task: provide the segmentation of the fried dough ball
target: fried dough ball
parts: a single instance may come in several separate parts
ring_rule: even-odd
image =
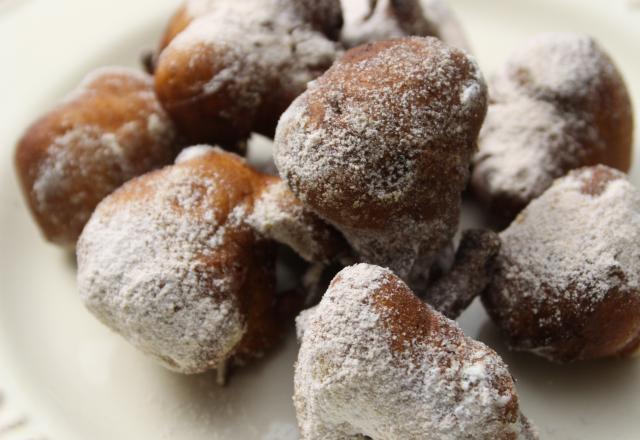
[[[332,39],[337,39],[343,22],[341,9],[339,1],[329,0],[280,0],[281,7],[290,8],[314,28],[322,32]],[[237,2],[233,0],[186,0],[178,9],[168,24],[162,37],[159,47],[160,52],[164,48],[195,19],[201,17],[218,8],[225,8]],[[263,0],[258,0],[262,2],[262,8],[267,3]]]
[[[419,300],[407,286],[389,270],[366,264],[359,264],[342,270],[334,279],[319,305],[302,313],[298,319],[298,331],[301,341],[294,379],[294,399],[302,440],[340,439],[469,440],[498,440],[537,439],[537,435],[520,410],[514,382],[505,364],[495,352],[483,344],[465,336],[458,326]]]
[[[409,36],[432,36],[440,39],[449,45],[469,51],[469,45],[464,32],[453,12],[444,0],[343,0],[345,22],[341,36],[341,40],[345,46],[350,48],[371,42]]]
[[[601,163],[627,172],[631,164],[633,120],[630,98],[620,73],[607,53],[590,36],[570,33],[550,33],[536,36],[514,52],[505,65],[492,80],[490,89],[491,99],[486,121],[480,135],[479,143],[480,149],[474,161],[472,188],[499,225],[507,225],[531,200],[540,195],[551,185],[554,179],[562,176],[572,169]]]
[[[175,130],[171,122],[154,95],[151,77],[132,69],[110,67],[95,70],[86,77],[77,88],[57,106],[31,125],[18,143],[15,155],[16,170],[26,199],[33,215],[46,239],[59,245],[73,247],[96,205],[106,196],[129,179],[171,162],[177,153]]]
[[[301,206],[287,191],[277,177],[260,174],[249,167],[237,156],[205,145],[183,150],[175,164],[142,176],[127,183],[101,202],[82,234],[78,244],[78,284],[82,301],[98,319],[169,369],[183,373],[196,373],[244,362],[262,354],[277,341],[288,321],[279,312],[282,301],[288,300],[275,294],[274,240],[285,242],[304,257],[313,261],[327,261],[339,247],[338,239],[333,231]]]
[[[513,349],[531,352],[553,361],[562,362],[632,354],[640,343],[640,191],[631,185],[623,173],[602,165],[573,171],[558,180],[541,196],[530,203],[507,229],[500,234],[503,244],[497,259],[495,276],[482,297],[488,312],[504,333]]]
[[[447,46],[435,38],[414,37],[368,44],[351,50],[295,100],[279,121],[274,145],[274,159],[280,174],[300,200],[342,232],[362,261],[389,267],[406,281],[414,266],[430,267],[439,252],[448,246],[457,228],[460,211],[461,193],[466,185],[469,165],[476,146],[476,139],[486,111],[486,91],[482,76],[475,62],[462,51]]]
[[[173,20],[164,39],[170,41],[160,54],[155,71],[156,90],[160,100],[179,128],[193,144],[202,142],[219,144],[227,148],[239,150],[252,131],[272,137],[277,120],[294,98],[304,91],[306,84],[328,69],[341,51],[339,44],[330,39],[341,25],[341,12],[338,0],[309,1],[283,0],[255,0],[233,1],[216,0],[207,2],[189,1]],[[187,26],[173,36],[183,25]]]

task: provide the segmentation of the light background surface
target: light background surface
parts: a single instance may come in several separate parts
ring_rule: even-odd
[[[43,241],[24,207],[11,163],[15,141],[30,121],[50,107],[92,68],[105,64],[137,65],[141,49],[151,48],[178,2],[174,0],[114,0],[101,2],[81,0],[0,0],[0,439],[112,440],[145,439],[215,440],[220,439],[296,440],[297,435],[291,402],[293,365],[297,347],[293,338],[266,360],[240,372],[226,389],[217,388],[212,374],[184,377],[164,371],[99,324],[83,309],[76,295],[72,257]],[[488,343],[503,355],[517,380],[523,409],[538,427],[543,439],[584,440],[632,440],[640,438],[640,360],[604,361],[557,367],[530,356],[507,353],[477,302],[460,320],[467,333]],[[640,8],[625,0],[450,0],[463,23],[484,72],[489,74],[517,44],[529,36],[542,31],[582,31],[594,35],[617,61],[631,89],[636,109],[640,109]],[[631,177],[640,186],[640,150],[636,139],[636,155]]]

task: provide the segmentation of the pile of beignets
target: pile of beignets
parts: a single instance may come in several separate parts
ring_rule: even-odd
[[[589,35],[547,32],[518,47],[487,83],[470,50],[470,45],[451,10],[439,0],[252,0],[187,0],[171,19],[155,52],[147,58],[146,71],[112,66],[93,71],[62,102],[31,125],[16,147],[16,167],[27,204],[46,239],[77,252],[79,293],[85,306],[102,322],[170,370],[188,374],[217,369],[221,383],[232,370],[265,354],[279,342],[295,320],[301,345],[295,369],[295,404],[302,440],[349,439],[538,439],[538,435],[521,410],[512,376],[497,352],[465,335],[454,321],[477,296],[514,350],[527,351],[556,362],[632,355],[640,344],[640,191],[627,180],[632,154],[633,114],[624,79],[605,50]],[[273,138],[273,159],[279,175],[265,174],[242,157],[253,133]],[[459,232],[463,196],[484,210],[484,227]],[[276,267],[289,265],[297,280],[294,288],[282,288]]]

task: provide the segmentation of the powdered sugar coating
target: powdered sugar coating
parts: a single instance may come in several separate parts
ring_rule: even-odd
[[[306,22],[311,24],[318,29],[323,31],[328,35],[332,35],[340,28],[342,20],[342,13],[339,0],[244,0],[240,2],[232,0],[187,0],[184,4],[184,9],[187,15],[192,19],[200,17],[209,13],[217,9],[235,9],[242,8],[247,14],[251,14],[257,9],[286,10],[297,15]]]
[[[565,164],[584,162],[582,144],[569,133],[581,133],[594,137],[594,128],[583,121],[559,112],[554,105],[547,102],[528,99],[517,99],[506,103],[496,102],[490,105],[485,123],[480,136],[481,148],[475,159],[474,184],[487,185],[486,191],[490,194],[507,193],[502,197],[512,197],[523,201],[530,200],[543,193],[560,174]]]
[[[304,313],[299,320],[301,346],[295,372],[295,402],[302,440],[369,438],[379,440],[392,438],[409,440],[512,439],[532,439],[536,437],[525,419],[520,415],[513,382],[506,366],[493,350],[466,337],[453,321],[448,320],[419,301],[403,283],[388,270],[360,263],[338,273],[318,307]]]
[[[174,165],[133,180],[119,189],[101,203],[84,230],[78,245],[78,285],[83,302],[101,321],[168,368],[183,373],[195,373],[222,366],[229,359],[240,362],[260,355],[277,340],[286,321],[278,312],[278,300],[275,296],[275,261],[273,240],[281,240],[309,259],[327,261],[332,257],[336,235],[314,215],[304,209],[280,183],[278,178],[261,174],[248,167],[241,158],[216,148],[200,145],[183,150]]]
[[[446,2],[441,0],[411,0],[407,1],[385,0],[343,0],[343,5],[345,12],[345,23],[341,35],[341,41],[348,47],[354,47],[365,43],[408,36],[434,36],[455,47],[468,50],[469,45],[462,29],[452,10]]]
[[[29,197],[34,214],[50,240],[73,247],[81,230],[99,201],[123,183],[133,177],[170,162],[175,154],[175,129],[153,93],[152,81],[149,76],[132,69],[117,67],[107,67],[94,70],[54,109],[29,128],[18,147],[16,158],[25,190]]]
[[[475,146],[475,139],[484,115],[486,89],[480,72],[475,62],[461,51],[448,47],[435,38],[414,38],[365,45],[350,51],[291,105],[281,118],[275,137],[274,152],[276,166],[296,196],[340,230],[364,261],[389,266],[402,277],[407,277],[419,255],[430,261],[448,243],[457,226],[461,192],[466,182],[469,162]]]
[[[283,181],[278,181],[269,185],[256,199],[252,213],[247,220],[258,234],[286,245],[295,251],[304,259],[310,262],[319,262],[328,263],[343,247],[342,242],[337,233],[306,208],[296,199]]]
[[[493,316],[508,335],[514,348],[534,352],[549,359],[562,361],[616,354],[634,343],[640,332],[640,192],[630,184],[623,174],[603,166],[577,170],[558,180],[541,196],[533,201],[506,230],[500,234],[503,244],[497,262],[497,273],[485,295],[485,302]],[[628,316],[616,316],[612,310],[625,310]]]
[[[177,155],[174,162],[177,164],[190,161],[207,155],[214,151],[219,151],[214,147],[209,146],[211,145],[202,144],[194,145],[184,149]]]
[[[47,213],[48,221],[57,228],[63,228],[69,221],[71,216],[71,223],[85,224],[91,214],[88,210],[80,209],[69,212],[65,212],[55,209],[55,204],[51,202],[59,193],[73,194],[72,200],[79,205],[90,204],[95,195],[95,188],[84,188],[68,177],[78,170],[82,173],[91,173],[96,187],[101,188],[113,188],[114,181],[124,181],[133,176],[130,163],[124,155],[122,148],[117,141],[113,133],[105,133],[99,126],[83,125],[72,129],[55,138],[48,148],[47,154],[44,160],[40,165],[38,174],[33,183],[32,191],[38,211]],[[120,178],[108,172],[103,174],[92,172],[96,165],[100,167],[105,163],[112,163],[115,169],[121,174]],[[137,123],[122,128],[133,131],[140,130]],[[54,241],[59,240],[54,237]]]
[[[505,67],[491,80],[491,104],[479,140],[480,150],[475,159],[472,183],[477,194],[496,211],[504,210],[505,218],[510,219],[531,200],[544,192],[556,178],[577,167],[598,163],[604,163],[624,170],[628,170],[631,147],[632,118],[629,99],[622,79],[608,55],[587,35],[567,33],[551,33],[540,35],[530,40],[511,55]]]
[[[586,102],[597,99],[597,93],[595,93],[607,76],[617,75],[616,69],[608,56],[588,34],[566,33],[544,33],[530,39],[509,57],[505,70],[497,75],[496,81],[505,83],[495,92],[498,97],[503,93],[508,93],[508,87],[516,89],[528,96],[551,101],[582,99]]]
[[[218,143],[227,146],[247,138],[253,130],[272,137],[278,116],[293,99],[305,89],[307,83],[327,69],[341,52],[339,45],[322,33],[323,23],[316,23],[311,20],[333,20],[331,11],[338,5],[337,19],[340,20],[339,3],[332,1],[320,2],[315,6],[310,2],[276,0],[214,1],[203,15],[197,15],[184,30],[177,35],[160,55],[156,76],[157,91],[163,103],[192,141]]]
[[[151,86],[153,82],[151,77],[146,73],[142,71],[128,67],[113,65],[98,67],[87,73],[81,80],[75,89],[66,94],[61,100],[60,104],[71,102],[79,98],[84,94],[95,93],[94,89],[97,82],[114,89],[120,89],[124,87],[128,79],[137,83],[142,83],[146,85]],[[153,89],[147,90],[140,90],[140,94],[145,98],[150,100],[153,96]]]
[[[212,201],[220,185],[214,176],[197,175],[190,167],[172,167],[159,172],[156,177],[145,176],[144,180],[134,181],[101,204],[85,229],[78,244],[78,285],[83,302],[101,321],[168,368],[185,373],[194,373],[213,368],[229,357],[247,330],[246,317],[240,313],[240,301],[238,291],[242,286],[242,278],[230,264],[207,265],[207,261],[224,247],[232,246],[236,238],[226,235],[229,229],[245,230],[240,236],[246,241],[251,234],[243,220],[250,205],[240,204],[224,215]]]
[[[218,7],[196,20],[172,42],[174,48],[186,51],[195,50],[191,63],[196,61],[200,55],[206,56],[203,47],[210,45],[225,48],[220,50],[220,55],[226,57],[221,63],[226,67],[217,73],[203,87],[203,94],[213,94],[230,82],[234,82],[238,95],[239,103],[245,112],[262,103],[262,95],[272,92],[273,80],[282,77],[280,87],[304,90],[305,84],[317,76],[316,66],[331,65],[336,55],[337,46],[321,34],[304,25],[293,15],[285,11],[276,15],[270,7],[259,7],[250,1],[244,2],[225,3],[226,7]]]

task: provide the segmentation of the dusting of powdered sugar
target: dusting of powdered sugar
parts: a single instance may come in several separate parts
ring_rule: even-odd
[[[183,150],[176,159],[176,164],[127,183],[101,203],[84,230],[78,245],[78,283],[83,302],[101,321],[170,369],[185,373],[195,373],[218,367],[234,355],[244,336],[250,339],[253,321],[247,322],[246,304],[242,301],[253,293],[245,282],[255,275],[247,264],[247,253],[254,252],[253,246],[268,240],[275,240],[289,246],[309,261],[326,263],[339,250],[337,233],[299,203],[278,177],[262,175],[250,169],[242,159],[217,147],[198,145]],[[264,260],[267,269],[272,261]],[[256,320],[267,318],[250,315]]]
[[[154,95],[151,77],[133,69],[117,67],[102,67],[88,74],[77,88],[65,97],[61,103],[43,121],[48,117],[57,125],[49,131],[58,134],[46,139],[49,143],[39,164],[31,188],[31,194],[36,209],[60,235],[50,239],[66,244],[74,244],[82,227],[99,201],[123,183],[135,176],[170,162],[174,153],[175,131],[171,122]],[[93,120],[91,114],[101,98],[117,100],[129,99],[127,110],[123,111],[132,113],[129,121],[122,115],[113,115],[114,120],[121,120],[120,125],[104,128],[110,121]],[[138,107],[138,112],[131,112],[130,107]],[[81,122],[86,118],[91,122]],[[97,95],[99,89],[103,95]]]
[[[186,0],[184,9],[189,18],[197,18],[207,14],[217,9],[225,9],[245,12],[248,18],[257,9],[271,10],[271,13],[285,11],[296,14],[298,18],[314,24],[319,28],[327,31],[331,33],[334,27],[338,26],[341,20],[341,10],[339,0],[244,0],[240,1],[228,0]]]
[[[194,145],[184,149],[179,153],[174,162],[177,164],[190,161],[200,157],[206,156],[208,154],[212,152],[218,151],[222,151],[220,148],[211,146],[206,144],[201,144],[197,145]]]
[[[591,36],[583,34],[557,32],[559,33],[543,33],[527,41],[509,57],[504,73],[508,78],[497,76],[497,81],[505,81],[505,84],[498,84],[498,96],[511,88],[529,96],[556,102],[564,98],[573,100],[580,96],[590,100],[605,77],[615,75],[616,69],[610,59]]]
[[[532,38],[510,56],[504,68],[493,77],[490,85],[491,103],[479,140],[480,149],[475,160],[472,181],[475,191],[486,201],[505,199],[514,205],[511,209],[520,209],[550,186],[554,179],[564,175],[568,170],[584,165],[597,153],[601,154],[607,147],[607,141],[599,131],[593,111],[601,111],[602,90],[606,88],[605,83],[622,83],[615,67],[603,50],[589,36],[569,33],[548,33]]]
[[[480,150],[474,159],[473,184],[483,188],[478,192],[485,192],[491,195],[503,195],[527,202],[541,194],[550,186],[554,179],[561,176],[567,168],[584,160],[585,152],[582,144],[576,135],[589,137],[594,141],[598,139],[595,129],[580,118],[560,112],[554,105],[548,102],[524,98],[517,98],[506,102],[496,102],[489,106],[485,123],[480,134]],[[600,142],[601,149],[605,146]]]
[[[92,94],[93,86],[98,81],[118,89],[123,86],[123,81],[129,79],[150,86],[149,95],[142,90],[138,92],[148,97],[153,95],[153,80],[151,76],[142,71],[127,67],[112,65],[114,66],[103,66],[95,68],[83,77],[75,89],[66,94],[61,100],[61,104],[67,103],[75,100],[87,93]]]
[[[84,125],[72,129],[55,138],[48,148],[46,158],[40,163],[37,176],[33,183],[32,190],[38,211],[47,213],[48,221],[57,227],[64,227],[72,216],[72,222],[85,224],[92,211],[80,208],[91,204],[97,190],[105,196],[113,189],[114,181],[124,181],[132,177],[131,166],[112,133],[105,133],[100,127]],[[80,207],[70,212],[65,212],[55,209],[55,200],[61,194],[70,194],[69,202]],[[92,187],[81,186],[75,179],[69,178],[75,174],[91,175]],[[106,163],[111,163],[112,167],[101,172],[96,172],[96,168],[100,168]]]
[[[115,87],[120,87],[123,81],[134,79],[139,82],[153,86],[153,81],[152,77],[143,71],[129,67],[117,66],[104,66],[96,68],[84,76],[79,85],[79,89],[90,89],[93,83],[97,81],[105,81],[105,83]],[[141,90],[141,93],[146,95],[153,94],[153,89],[149,90]]]
[[[90,311],[108,326],[170,369],[185,373],[201,372],[215,367],[228,358],[246,331],[245,317],[240,314],[237,295],[231,294],[238,289],[237,270],[233,264],[207,264],[208,259],[226,245],[228,229],[241,230],[247,213],[244,204],[237,205],[226,218],[217,210],[212,193],[219,187],[214,172],[208,177],[178,165],[132,181],[101,203],[87,225],[78,243],[78,282],[81,298]]]
[[[389,271],[376,266],[360,264],[345,269],[338,274],[318,306],[304,314],[298,321],[301,346],[295,371],[295,403],[302,439],[351,438],[422,440],[497,439],[508,440],[537,438],[524,418],[520,415],[512,379],[506,366],[495,352],[484,345],[465,337],[457,325],[423,304]],[[399,298],[411,307],[419,310],[426,334],[416,334],[412,324],[404,325],[401,306],[390,301]]]
[[[564,302],[579,304],[585,313],[593,310],[615,286],[640,290],[640,192],[626,178],[624,174],[602,166],[577,170],[558,180],[540,197],[533,201],[509,227],[500,234],[503,243],[500,260],[508,259],[509,263],[502,266],[502,277],[525,283],[527,287],[521,294],[539,303]],[[615,177],[606,183],[602,193],[595,195],[583,192],[585,185],[594,179],[594,174],[604,169]]]
[[[604,166],[597,166],[573,171],[559,179],[541,196],[530,203],[507,229],[501,233],[502,249],[496,261],[496,274],[484,297],[489,310],[509,335],[513,348],[530,351],[556,361],[576,359],[589,341],[582,328],[602,313],[609,315],[608,300],[622,294],[632,303],[640,293],[640,191],[632,186],[623,173]]]
[[[332,231],[313,213],[303,206],[294,196],[283,181],[279,180],[267,186],[261,194],[256,197],[252,213],[248,216],[247,221],[260,235],[286,245],[292,249],[307,261],[327,261],[328,257],[326,248],[334,239]]]
[[[199,16],[170,43],[170,48],[191,52],[191,62],[195,63],[207,56],[207,51],[212,47],[216,48],[216,63],[226,66],[202,86],[201,94],[212,95],[224,87],[232,94],[239,116],[244,118],[255,113],[269,96],[285,97],[295,96],[303,91],[307,83],[328,68],[340,52],[339,46],[304,21],[291,3],[278,0],[219,1],[205,13]]]
[[[411,38],[376,44],[353,50],[308,88],[281,117],[275,137],[274,158],[280,174],[301,200],[338,228],[365,261],[388,266],[401,276],[406,278],[419,254],[430,260],[448,241],[456,229],[461,192],[466,182],[468,167],[479,125],[484,115],[486,89],[479,69],[474,60],[432,38]],[[442,200],[437,214],[422,215],[437,198]],[[450,179],[446,184],[438,177],[446,173]]]

